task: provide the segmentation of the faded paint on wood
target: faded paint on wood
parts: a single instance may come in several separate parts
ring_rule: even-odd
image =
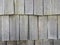
[[[25,14],[33,14],[33,0],[25,0]]]
[[[28,38],[28,16],[20,16],[20,40],[27,40]]]
[[[29,16],[29,34],[30,40],[37,40],[38,38],[38,33],[37,22],[37,16]]]
[[[24,0],[15,0],[15,14],[24,14]]]
[[[15,15],[17,16],[10,16],[10,40],[19,40],[19,15]]]
[[[47,16],[40,16],[39,19],[39,39],[47,39]]]
[[[9,39],[9,16],[2,16],[2,41],[8,41]]]
[[[44,14],[47,15],[56,14],[60,14],[60,5],[59,7],[60,3],[60,0],[44,0]]]
[[[43,13],[43,5],[42,4],[43,0],[34,0],[34,14],[37,15],[42,15]]]
[[[48,16],[48,39],[57,39],[57,16]]]

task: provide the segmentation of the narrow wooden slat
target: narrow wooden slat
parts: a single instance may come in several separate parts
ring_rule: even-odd
[[[57,16],[48,16],[48,39],[57,39]]]
[[[19,40],[19,16],[17,15],[15,16],[10,16],[10,40],[13,40],[11,41],[15,40]]]
[[[33,0],[25,0],[25,14],[33,14]]]
[[[44,14],[47,15],[56,14],[60,14],[60,5],[59,7],[60,3],[60,0],[44,0]]]
[[[42,15],[43,13],[43,3],[42,5],[43,0],[34,0],[34,14],[37,15]]]
[[[40,16],[39,19],[39,39],[47,39],[47,16]]]
[[[2,40],[4,41],[8,41],[9,39],[9,16],[2,16]]]
[[[7,41],[7,45],[17,45],[17,41]]]
[[[20,16],[20,40],[27,40],[28,34],[28,16]]]
[[[24,0],[15,0],[15,13],[18,14],[24,14]]]
[[[54,40],[54,45],[60,45],[60,40]]]
[[[4,0],[0,0],[0,15],[4,14]]]
[[[4,0],[4,14],[14,14],[14,7],[13,0]]]
[[[37,22],[37,16],[29,16],[29,34],[30,40],[37,40],[38,38],[38,33]]]

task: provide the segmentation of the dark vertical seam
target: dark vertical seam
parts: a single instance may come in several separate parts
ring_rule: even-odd
[[[35,39],[34,41],[34,45],[35,45]]]
[[[34,14],[34,0],[33,1],[33,16]]]
[[[42,12],[44,16],[44,0],[42,0]]]
[[[29,14],[28,16],[28,41],[30,36],[29,29]]]
[[[24,1],[24,15],[25,13],[25,0]]]
[[[19,16],[19,42],[20,40],[20,14]]]
[[[48,15],[47,17],[47,40],[48,38]]]
[[[9,17],[9,41],[10,39],[10,15]]]
[[[7,45],[7,41],[3,41],[5,42],[5,45]]]
[[[14,13],[15,15],[15,0],[13,0],[13,1]]]
[[[58,38],[58,15],[57,17],[57,40]]]

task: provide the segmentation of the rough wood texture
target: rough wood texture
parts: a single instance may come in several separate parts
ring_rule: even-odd
[[[37,22],[37,16],[29,16],[29,36],[30,40],[37,40],[38,38],[38,33]]]
[[[10,40],[19,40],[19,16],[17,15],[15,16],[10,16]]]
[[[47,39],[47,16],[40,16],[39,19],[39,39]]]
[[[28,16],[20,16],[20,40],[27,40],[28,38]]]
[[[59,7],[60,3],[60,0],[44,0],[44,14],[47,15],[56,14],[60,14],[60,5]]]
[[[57,39],[57,16],[48,16],[48,39]]]
[[[24,14],[24,0],[15,0],[15,14]]]
[[[25,0],[25,14],[33,14],[33,0]]]
[[[37,15],[43,15],[43,6],[42,1],[44,0],[34,0],[34,14]]]

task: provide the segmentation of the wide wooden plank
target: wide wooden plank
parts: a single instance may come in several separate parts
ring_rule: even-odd
[[[0,15],[4,14],[4,0],[0,0]]]
[[[14,7],[13,0],[4,0],[4,14],[14,14]]]
[[[54,40],[54,45],[60,45],[60,40]]]
[[[28,38],[28,16],[23,15],[25,16],[20,16],[20,40],[27,40]]]
[[[47,39],[47,16],[39,16],[39,23],[38,21],[39,25],[39,39]]]
[[[57,16],[48,16],[48,39],[57,39]]]
[[[33,0],[25,0],[25,14],[33,14]]]
[[[29,16],[29,36],[30,40],[37,40],[38,38],[38,33],[37,22],[37,16]]]
[[[17,16],[10,16],[10,40],[13,40],[11,41],[15,40],[19,40],[19,15],[15,15]]]
[[[47,15],[56,14],[60,14],[60,5],[59,7],[60,3],[60,0],[44,0],[44,14]]]
[[[43,1],[44,0],[34,0],[34,14],[37,15],[43,15],[43,3],[42,5]]]
[[[7,42],[1,41],[0,40],[0,45],[6,45]]]
[[[9,16],[2,16],[2,41],[8,41],[9,39]]]
[[[15,0],[15,14],[24,14],[24,0]]]

